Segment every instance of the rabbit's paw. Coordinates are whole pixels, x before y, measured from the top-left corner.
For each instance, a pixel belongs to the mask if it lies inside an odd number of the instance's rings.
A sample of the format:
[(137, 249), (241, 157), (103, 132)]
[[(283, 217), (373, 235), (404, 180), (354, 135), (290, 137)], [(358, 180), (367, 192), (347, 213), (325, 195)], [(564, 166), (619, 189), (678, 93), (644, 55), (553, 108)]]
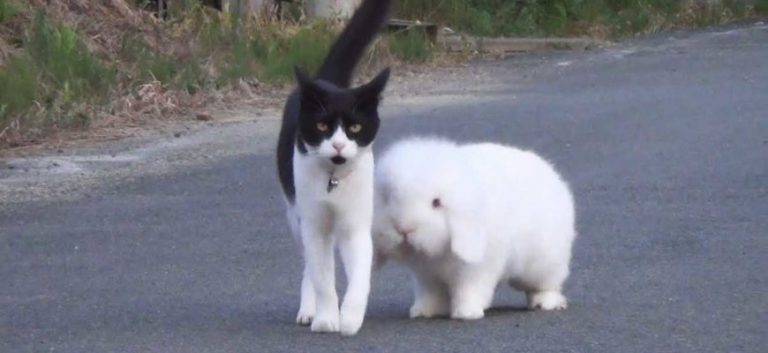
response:
[(480, 319), (484, 317), (484, 309), (480, 306), (473, 306), (465, 305), (463, 306), (458, 306), (454, 308), (451, 314), (451, 318), (455, 319), (468, 320), (475, 320)]
[(528, 308), (534, 310), (562, 310), (567, 308), (567, 300), (561, 293), (553, 291), (546, 291), (542, 292), (528, 293)]
[(417, 318), (421, 317), (426, 318), (431, 318), (437, 316), (443, 316), (449, 314), (445, 304), (438, 301), (432, 300), (419, 300), (414, 303), (410, 308), (410, 313), (409, 311), (410, 318)]

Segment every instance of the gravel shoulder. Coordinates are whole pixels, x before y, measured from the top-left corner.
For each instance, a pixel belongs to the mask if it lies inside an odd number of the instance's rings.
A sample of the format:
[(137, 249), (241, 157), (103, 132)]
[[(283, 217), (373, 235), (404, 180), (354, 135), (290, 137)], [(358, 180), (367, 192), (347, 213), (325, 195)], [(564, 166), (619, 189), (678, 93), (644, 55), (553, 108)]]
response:
[[(280, 110), (276, 108), (258, 108), (240, 104), (229, 108), (210, 111), (215, 120), (206, 122), (191, 119), (132, 129), (130, 137), (104, 141), (87, 138), (69, 143), (63, 148), (34, 147), (12, 151), (5, 151), (5, 156), (0, 155), (0, 206), (42, 201), (71, 200), (88, 196), (123, 182), (143, 176), (165, 174), (181, 168), (202, 165), (214, 160), (248, 154), (272, 154), (280, 125)], [(385, 94), (382, 117), (392, 119), (429, 110), (446, 103), (475, 102), (492, 96), (494, 91), (508, 87), (508, 82), (500, 82), (494, 72), (498, 67), (486, 64), (493, 61), (479, 61), (472, 64), (410, 69), (394, 75)], [(535, 67), (541, 59), (535, 55), (520, 59), (520, 79), (526, 77), (527, 68)]]
[[(273, 150), (279, 128), (280, 110), (276, 107), (263, 109), (242, 104), (209, 112), (215, 119), (207, 122), (197, 121), (193, 117), (159, 126), (134, 129), (132, 137), (109, 141), (86, 140), (73, 143), (65, 149), (28, 149), (19, 153), (0, 155), (0, 206), (41, 201), (70, 200), (88, 196), (115, 185), (145, 175), (161, 175), (181, 168), (200, 165), (222, 158), (250, 154), (270, 154)], [(466, 65), (451, 65), (443, 67), (409, 68), (394, 73), (384, 97), (382, 114), (385, 120), (420, 115), (446, 105), (476, 104), (503, 95), (536, 79), (540, 80), (567, 70), (573, 70), (574, 64), (600, 60), (616, 60), (635, 55), (644, 55), (671, 50), (682, 50), (687, 46), (721, 37), (725, 38), (736, 31), (743, 31), (743, 26), (735, 26), (660, 34), (653, 37), (627, 41), (588, 52), (571, 52), (567, 51), (521, 54), (501, 59), (513, 64), (496, 65), (494, 59), (477, 59)], [(763, 21), (750, 25), (757, 29), (767, 27)]]

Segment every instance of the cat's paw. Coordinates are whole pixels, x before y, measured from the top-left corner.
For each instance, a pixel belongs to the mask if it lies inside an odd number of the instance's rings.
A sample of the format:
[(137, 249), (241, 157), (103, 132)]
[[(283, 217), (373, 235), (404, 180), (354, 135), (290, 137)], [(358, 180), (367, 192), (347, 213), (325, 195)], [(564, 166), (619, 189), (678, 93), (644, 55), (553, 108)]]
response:
[(299, 325), (303, 326), (307, 326), (311, 324), (313, 320), (314, 316), (314, 312), (310, 312), (305, 310), (300, 309), (297, 315), (296, 322)]
[(451, 319), (470, 320), (475, 320), (480, 319), (484, 317), (484, 309), (480, 306), (471, 306), (468, 305), (464, 306), (458, 306), (454, 308), (451, 314)]
[(542, 292), (539, 292), (528, 294), (528, 307), (532, 310), (562, 310), (567, 308), (567, 300), (561, 293), (552, 291), (546, 291)]
[(342, 310), (340, 316), (340, 331), (342, 335), (347, 336), (355, 335), (358, 332), (362, 325), (364, 320), (365, 311), (358, 308), (352, 309)]
[(413, 304), (410, 308), (409, 313), (410, 318), (432, 318), (436, 316), (441, 316), (449, 314), (444, 306), (437, 303), (430, 302), (418, 301)]
[(319, 316), (313, 319), (310, 327), (312, 332), (321, 333), (330, 333), (339, 332), (339, 319), (337, 314), (336, 316), (324, 317)]

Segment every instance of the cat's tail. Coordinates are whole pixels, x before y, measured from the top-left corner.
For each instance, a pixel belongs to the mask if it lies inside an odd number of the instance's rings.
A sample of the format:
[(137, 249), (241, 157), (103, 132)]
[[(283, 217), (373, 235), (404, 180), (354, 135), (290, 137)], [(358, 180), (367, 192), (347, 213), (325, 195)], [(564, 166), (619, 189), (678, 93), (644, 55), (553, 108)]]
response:
[(363, 0), (362, 4), (358, 7), (352, 17), (331, 48), (329, 53), (317, 74), (315, 78), (330, 82), (340, 87), (348, 87), (356, 65), (364, 54), (368, 45), (382, 29), (388, 17), (391, 0)]

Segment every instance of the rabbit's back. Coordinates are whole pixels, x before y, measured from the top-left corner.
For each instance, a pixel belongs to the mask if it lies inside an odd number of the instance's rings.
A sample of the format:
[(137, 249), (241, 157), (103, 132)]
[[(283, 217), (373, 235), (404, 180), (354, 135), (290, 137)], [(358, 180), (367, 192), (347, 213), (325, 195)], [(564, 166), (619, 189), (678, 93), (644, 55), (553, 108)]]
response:
[(483, 143), (461, 146), (462, 159), (468, 162), (469, 175), (478, 177), (482, 196), (485, 200), (486, 223), (496, 230), (492, 236), (499, 244), (508, 244), (515, 258), (523, 259), (536, 253), (539, 257), (551, 255), (560, 258), (566, 253), (570, 253), (571, 244), (575, 235), (575, 219), (573, 198), (568, 186), (551, 164), (533, 152), (499, 144)]

